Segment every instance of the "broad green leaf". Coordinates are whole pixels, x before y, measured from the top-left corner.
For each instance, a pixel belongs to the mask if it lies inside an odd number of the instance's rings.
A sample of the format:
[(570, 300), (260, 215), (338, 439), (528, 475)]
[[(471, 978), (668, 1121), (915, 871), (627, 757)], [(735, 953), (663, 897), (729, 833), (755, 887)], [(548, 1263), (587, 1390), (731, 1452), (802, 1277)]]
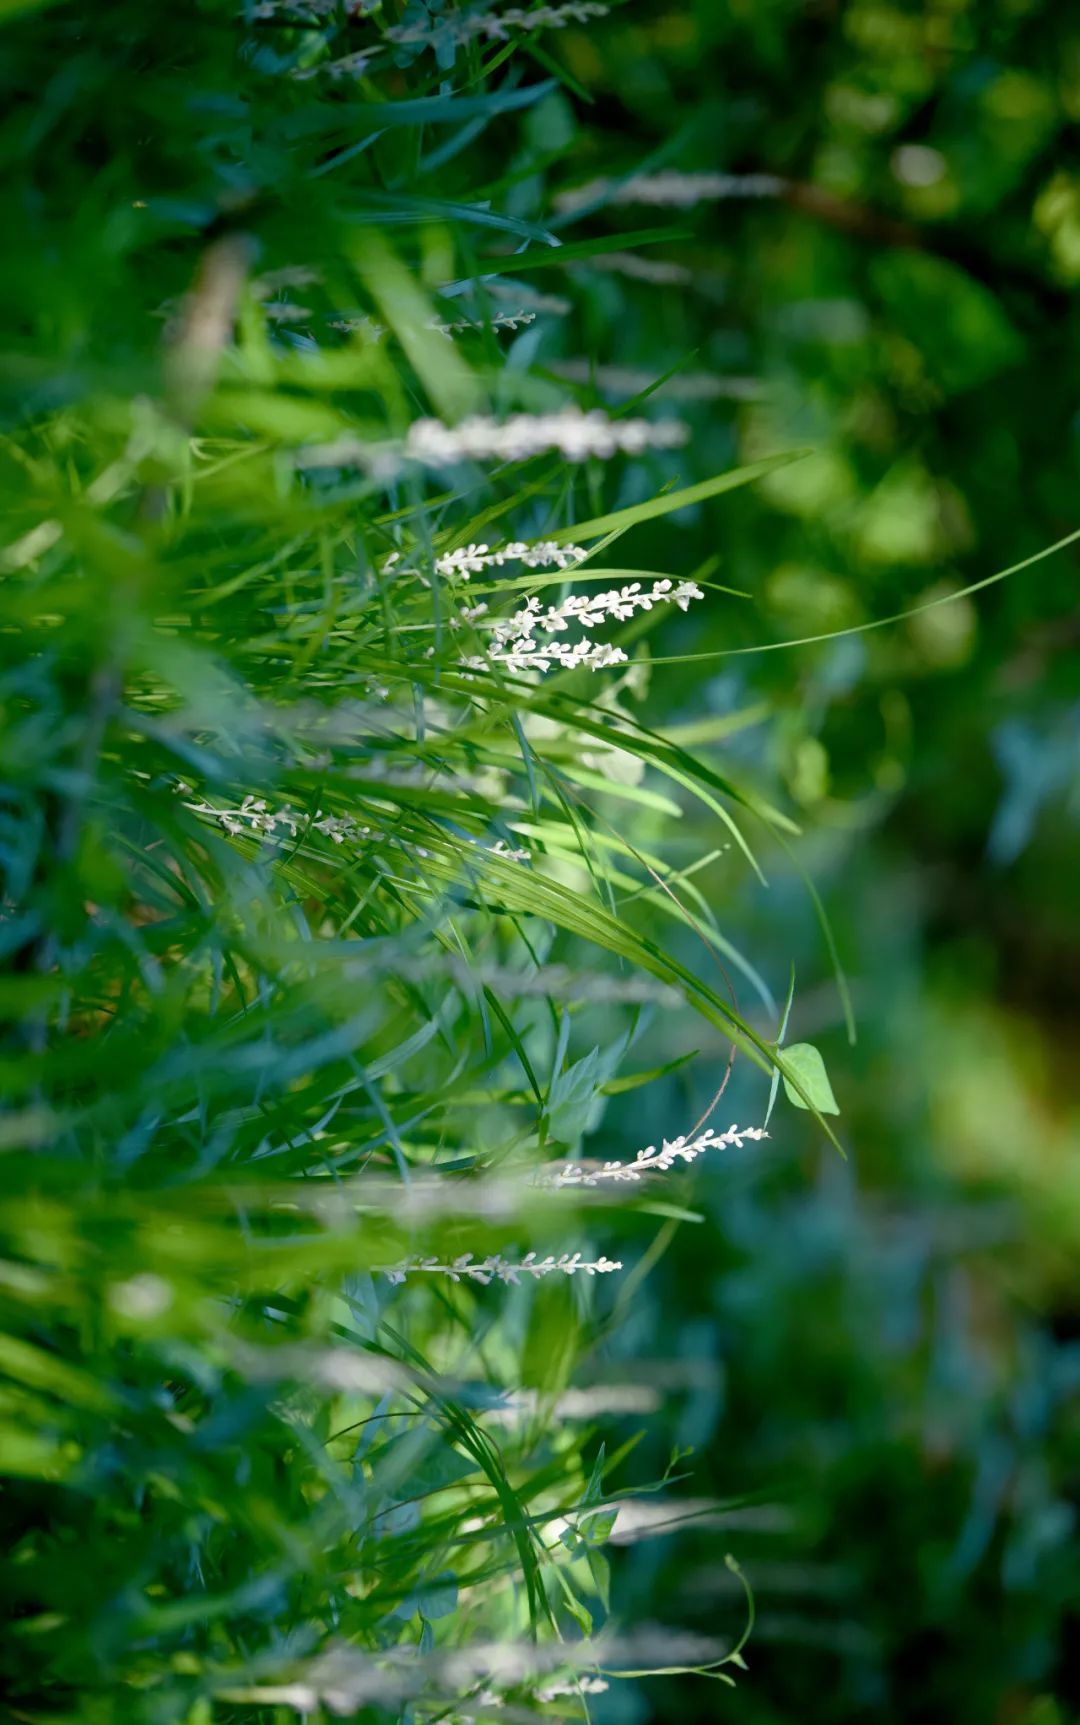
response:
[(783, 1077), (786, 1094), (793, 1105), (801, 1110), (811, 1108), (821, 1114), (839, 1114), (840, 1110), (835, 1100), (823, 1059), (818, 1049), (810, 1043), (794, 1044), (777, 1056)]

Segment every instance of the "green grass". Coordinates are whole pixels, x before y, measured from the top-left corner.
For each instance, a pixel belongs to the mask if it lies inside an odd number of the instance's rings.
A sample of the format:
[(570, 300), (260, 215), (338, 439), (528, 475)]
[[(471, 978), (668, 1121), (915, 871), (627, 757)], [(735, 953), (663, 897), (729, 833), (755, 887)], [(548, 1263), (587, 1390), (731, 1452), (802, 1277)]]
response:
[[(678, 450), (572, 465), (552, 454), (510, 463), (312, 465), (312, 446), (400, 444), (417, 419), (560, 406), (495, 315), (516, 271), (548, 268), (560, 293), (593, 244), (565, 246), (469, 191), (500, 153), (524, 167), (522, 117), (551, 91), (531, 35), (513, 56), (471, 40), (448, 67), (399, 51), (359, 81), (290, 76), (379, 31), (378, 22), (240, 22), (222, 5), (166, 19), (123, 4), (7, 21), (6, 216), (29, 225), (8, 279), (3, 494), (4, 1189), (0, 1201), (0, 1499), (6, 1542), (4, 1686), (19, 1719), (192, 1721), (345, 1714), (440, 1719), (493, 1689), (531, 1711), (581, 1715), (595, 1686), (637, 1669), (738, 1665), (739, 1613), (708, 1642), (608, 1626), (608, 1502), (653, 1484), (599, 1441), (599, 1417), (560, 1412), (567, 1389), (590, 1390), (618, 1307), (619, 1272), (529, 1275), (527, 1254), (646, 1265), (660, 1231), (688, 1214), (675, 1172), (663, 1184), (569, 1192), (535, 1183), (601, 1126), (606, 1096), (649, 1080), (648, 1015), (679, 998), (761, 1071), (763, 1108), (774, 1049), (733, 1005), (716, 952), (745, 967), (688, 874), (633, 842), (634, 808), (700, 808), (752, 869), (758, 834), (791, 827), (756, 794), (650, 725), (639, 676), (648, 634), (670, 606), (596, 633), (629, 654), (611, 670), (515, 674), (488, 657), (492, 623), (537, 593), (548, 606), (571, 590), (570, 575), (523, 569), (471, 584), (436, 573), (436, 558), (475, 541), (595, 541), (580, 589), (642, 580), (617, 534), (755, 479), (772, 461), (683, 488)], [(698, 965), (652, 932), (660, 918), (689, 930)], [(471, 323), (451, 340), (431, 320)]]

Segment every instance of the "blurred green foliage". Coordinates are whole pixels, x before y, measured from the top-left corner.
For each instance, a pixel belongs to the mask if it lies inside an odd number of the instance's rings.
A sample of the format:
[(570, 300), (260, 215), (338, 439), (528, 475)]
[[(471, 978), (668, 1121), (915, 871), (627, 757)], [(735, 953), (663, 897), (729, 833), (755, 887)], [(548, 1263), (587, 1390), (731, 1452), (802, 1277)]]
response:
[[(765, 643), (852, 629), (954, 594), (1075, 528), (1080, 432), (1077, 415), (1080, 41), (1068, 10), (1055, 6), (866, 4), (630, 8), (567, 56), (598, 99), (579, 135), (581, 178), (666, 170), (780, 177), (780, 195), (704, 200), (677, 215), (688, 236), (669, 252), (683, 273), (662, 284), (610, 277), (598, 284), (588, 347), (598, 399), (613, 399), (601, 366), (677, 373), (732, 380), (728, 395), (689, 405), (699, 465), (806, 443), (816, 451), (714, 516), (677, 519), (640, 556), (717, 561), (717, 579), (747, 594), (683, 625), (677, 642), (701, 663), (654, 671), (653, 695), (680, 721), (727, 715), (742, 768), (800, 810), (807, 837), (797, 850), (824, 898), (851, 981), (860, 1039), (850, 1051), (812, 914), (782, 855), (770, 859), (771, 892), (753, 900), (716, 873), (698, 876), (724, 930), (739, 937), (781, 1001), (792, 956), (798, 981), (788, 1040), (811, 1036), (828, 1054), (852, 1162), (831, 1166), (784, 1121), (788, 1155), (749, 1153), (711, 1178), (707, 1228), (685, 1231), (649, 1282), (655, 1306), (633, 1338), (660, 1353), (679, 1335), (690, 1380), (682, 1415), (696, 1493), (749, 1493), (756, 1506), (634, 1550), (625, 1586), (634, 1605), (667, 1591), (702, 1625), (729, 1592), (716, 1541), (731, 1538), (759, 1595), (751, 1678), (735, 1704), (745, 1720), (1068, 1720), (1079, 1712), (1076, 1533), (1080, 1366), (1080, 1120), (1076, 1106), (1080, 746), (1075, 552), (892, 626), (782, 652), (740, 652)], [(707, 1074), (671, 1081), (664, 1119), (707, 1098)], [(658, 1693), (657, 1714), (713, 1716), (713, 1697)], [(708, 851), (694, 824), (677, 838), (685, 865)], [(661, 1024), (657, 1058), (677, 1045)], [(731, 1113), (746, 1110), (735, 1075)], [(566, 355), (584, 349), (563, 327)]]

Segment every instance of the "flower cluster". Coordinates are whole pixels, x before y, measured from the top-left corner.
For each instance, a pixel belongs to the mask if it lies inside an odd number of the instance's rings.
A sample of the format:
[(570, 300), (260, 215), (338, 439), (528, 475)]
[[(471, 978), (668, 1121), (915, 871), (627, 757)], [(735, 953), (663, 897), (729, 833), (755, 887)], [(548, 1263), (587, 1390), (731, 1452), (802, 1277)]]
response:
[[(472, 1252), (467, 1252), (446, 1263), (435, 1257), (414, 1257), (382, 1270), (392, 1284), (400, 1284), (416, 1274), (445, 1275), (455, 1282), (468, 1281), (484, 1285), (495, 1281), (518, 1286), (523, 1277), (539, 1278), (553, 1273), (594, 1275), (611, 1273), (622, 1268), (622, 1263), (602, 1256), (594, 1260), (585, 1260), (580, 1252), (540, 1257), (533, 1251), (520, 1260), (509, 1259), (498, 1252), (478, 1260)], [(606, 1182), (638, 1182), (645, 1174), (669, 1171), (678, 1160), (689, 1163), (707, 1151), (767, 1138), (767, 1132), (760, 1128), (739, 1128), (734, 1124), (721, 1134), (709, 1128), (691, 1139), (682, 1136), (639, 1151), (631, 1163), (614, 1160), (601, 1164), (564, 1164), (543, 1174), (538, 1183), (555, 1189), (596, 1187)]]
[(283, 16), (304, 21), (316, 22), (332, 18), (340, 11), (350, 18), (360, 18), (368, 16), (381, 4), (381, 0), (257, 0), (252, 10), (253, 17), (260, 21), (271, 20)]
[[(528, 568), (568, 570), (579, 564), (588, 554), (584, 548), (572, 545), (562, 546), (552, 541), (541, 541), (533, 544), (514, 542), (492, 549), (485, 543), (471, 543), (436, 557), (434, 568), (441, 577), (466, 579), (489, 568), (499, 568), (509, 562), (517, 562)], [(383, 569), (391, 567), (392, 558)]]
[(606, 1181), (623, 1182), (636, 1182), (645, 1174), (669, 1171), (678, 1160), (689, 1163), (710, 1149), (722, 1149), (733, 1145), (741, 1148), (744, 1140), (758, 1141), (768, 1138), (768, 1133), (762, 1128), (739, 1128), (734, 1124), (721, 1134), (710, 1128), (690, 1140), (683, 1136), (663, 1141), (661, 1149), (651, 1146), (639, 1151), (632, 1162), (608, 1161), (600, 1165), (567, 1163), (545, 1178), (544, 1183), (559, 1187), (594, 1187)]
[(777, 197), (784, 191), (786, 182), (778, 176), (767, 174), (682, 173), (677, 171), (666, 171), (652, 175), (637, 175), (621, 181), (603, 177), (559, 194), (554, 202), (562, 211), (572, 211), (602, 200), (614, 204), (633, 204), (685, 208), (707, 201)]
[[(266, 800), (249, 794), (245, 796), (238, 807), (220, 809), (206, 802), (187, 802), (185, 806), (197, 813), (212, 816), (225, 831), (234, 836), (244, 833), (252, 833), (277, 838), (280, 831), (293, 839), (303, 832), (319, 832), (340, 846), (348, 838), (359, 838), (369, 836), (372, 829), (358, 824), (348, 817), (329, 815), (318, 809), (310, 818), (286, 804), (277, 809), (271, 809)], [(176, 787), (182, 792), (189, 788), (182, 784)]]
[[(573, 623), (585, 629), (594, 629), (608, 619), (627, 621), (639, 610), (650, 611), (655, 604), (671, 602), (686, 612), (691, 601), (705, 597), (701, 588), (690, 579), (677, 582), (661, 577), (647, 590), (637, 582), (598, 593), (571, 594), (554, 606), (546, 607), (534, 595), (521, 610), (495, 624), (489, 649), (489, 658), (499, 661), (511, 672), (549, 669), (556, 664), (565, 669), (587, 668), (598, 669), (627, 661), (625, 651), (606, 643), (536, 641), (536, 631), (559, 636)], [(483, 669), (487, 661), (475, 656), (463, 661), (469, 669)]]
[(686, 579), (675, 582), (668, 578), (657, 578), (649, 590), (643, 590), (640, 581), (597, 593), (572, 593), (556, 605), (544, 608), (537, 597), (530, 598), (522, 609), (496, 626), (495, 639), (498, 646), (532, 633), (538, 628), (550, 633), (562, 633), (572, 621), (585, 628), (597, 627), (609, 618), (621, 621), (629, 620), (637, 610), (650, 611), (655, 604), (671, 602), (685, 612), (691, 601), (703, 598), (704, 592), (696, 582)]
[[(550, 1680), (532, 1692), (534, 1702), (544, 1704), (566, 1698), (574, 1698), (604, 1693), (610, 1687), (605, 1679), (589, 1676)], [(506, 1696), (498, 1690), (487, 1687), (479, 1690), (470, 1699), (470, 1705), (485, 1712), (493, 1708), (505, 1708)], [(447, 1717), (447, 1725), (478, 1725), (478, 1719), (482, 1716), (470, 1711), (453, 1713)]]
[(295, 80), (305, 81), (324, 76), (336, 81), (346, 78), (359, 79), (365, 75), (373, 59), (373, 54), (370, 50), (355, 52), (333, 61), (324, 61), (314, 66), (294, 69), (291, 75)]
[(673, 448), (685, 442), (686, 428), (673, 421), (650, 422), (642, 419), (612, 420), (600, 410), (585, 411), (570, 405), (556, 412), (541, 414), (516, 414), (503, 422), (486, 416), (471, 416), (452, 428), (435, 419), (420, 419), (411, 425), (403, 446), (406, 457), (431, 467), (442, 467), (468, 460), (520, 461), (550, 451), (558, 451), (567, 461), (580, 462), (591, 457), (610, 458), (619, 453), (638, 455), (651, 448)]
[(481, 320), (465, 318), (449, 322), (433, 321), (431, 327), (444, 334), (449, 335), (470, 330), (499, 329), (515, 330), (521, 327), (525, 327), (535, 321), (537, 314), (535, 310), (520, 308), (512, 312), (496, 313), (488, 320)]
[(422, 1273), (445, 1275), (455, 1282), (467, 1280), (486, 1285), (494, 1280), (517, 1286), (524, 1275), (539, 1278), (558, 1271), (568, 1276), (577, 1273), (592, 1275), (612, 1273), (623, 1267), (621, 1263), (602, 1256), (595, 1260), (585, 1260), (580, 1252), (539, 1258), (535, 1252), (530, 1252), (519, 1261), (508, 1260), (498, 1252), (478, 1261), (471, 1252), (462, 1254), (449, 1263), (441, 1263), (437, 1258), (411, 1259), (383, 1271), (392, 1283), (401, 1284), (411, 1275)]
[(483, 13), (463, 14), (441, 21), (433, 27), (423, 23), (393, 26), (384, 31), (385, 39), (398, 45), (439, 45), (447, 40), (460, 46), (473, 38), (484, 37), (489, 41), (504, 42), (510, 40), (512, 31), (530, 31), (541, 28), (563, 28), (570, 23), (584, 22), (607, 15), (610, 7), (601, 0), (563, 0), (560, 4), (539, 6), (534, 8), (511, 7), (497, 14)]
[[(607, 15), (610, 9), (604, 0), (562, 0), (557, 5), (543, 4), (531, 8), (514, 6), (498, 13), (477, 11), (392, 25), (382, 31), (380, 40), (370, 46), (337, 59), (292, 68), (289, 74), (295, 80), (305, 81), (324, 77), (334, 81), (361, 78), (397, 48), (433, 48), (440, 57), (478, 38), (490, 43), (511, 42), (515, 33), (529, 33), (544, 28), (560, 29)], [(256, 0), (251, 16), (258, 22), (277, 20), (324, 27), (339, 10), (339, 0)], [(343, 0), (342, 10), (348, 18), (370, 18), (383, 0)]]
[[(265, 799), (247, 795), (238, 807), (221, 809), (207, 802), (189, 801), (184, 805), (194, 812), (212, 817), (229, 835), (254, 834), (264, 836), (278, 843), (284, 842), (283, 835), (293, 838), (315, 832), (329, 838), (336, 845), (368, 841), (393, 843), (422, 859), (432, 854), (425, 848), (344, 816), (326, 814), (318, 809), (310, 818), (286, 804), (272, 810)], [(488, 847), (475, 838), (469, 838), (468, 843), (504, 861), (529, 861), (531, 856), (527, 849), (510, 847), (502, 838)], [(185, 792), (190, 788), (181, 783), (176, 787), (179, 792)]]
[[(496, 313), (487, 320), (468, 318), (446, 321), (435, 318), (426, 321), (425, 327), (447, 336), (466, 331), (476, 331), (506, 329), (514, 331), (535, 321), (538, 312), (534, 309), (520, 307), (512, 312)], [(365, 315), (360, 317), (336, 317), (329, 320), (329, 327), (344, 333), (362, 333), (374, 341), (381, 341), (389, 334), (388, 326), (369, 316)]]
[(685, 426), (673, 420), (611, 419), (600, 410), (585, 411), (572, 405), (547, 414), (520, 413), (502, 421), (486, 416), (471, 416), (452, 428), (433, 418), (415, 420), (399, 444), (366, 442), (346, 437), (329, 444), (305, 447), (297, 453), (298, 463), (304, 467), (359, 467), (380, 482), (394, 481), (408, 461), (439, 469), (467, 461), (517, 462), (557, 450), (567, 461), (580, 462), (592, 457), (610, 458), (620, 453), (639, 455), (651, 448), (679, 447), (688, 436)]
[[(522, 641), (505, 651), (493, 652), (492, 656), (513, 675), (530, 670), (544, 672), (557, 666), (566, 671), (578, 669), (600, 670), (628, 662), (625, 650), (608, 643), (582, 640), (571, 643), (554, 641), (538, 644), (532, 641)], [(489, 661), (478, 655), (462, 658), (461, 665), (469, 671), (486, 669)]]

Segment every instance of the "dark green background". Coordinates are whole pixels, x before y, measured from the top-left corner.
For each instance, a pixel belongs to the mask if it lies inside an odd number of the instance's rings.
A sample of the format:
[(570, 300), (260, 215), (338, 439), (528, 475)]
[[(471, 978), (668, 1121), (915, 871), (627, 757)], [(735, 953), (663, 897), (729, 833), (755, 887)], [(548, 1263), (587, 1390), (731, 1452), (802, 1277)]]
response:
[[(792, 953), (799, 981), (789, 1040), (815, 1039), (829, 1058), (851, 1160), (842, 1165), (787, 1111), (773, 1117), (776, 1148), (746, 1151), (700, 1179), (709, 1223), (685, 1231), (650, 1283), (652, 1305), (628, 1349), (678, 1338), (690, 1381), (680, 1435), (697, 1446), (690, 1491), (762, 1494), (726, 1525), (637, 1546), (622, 1589), (637, 1609), (666, 1597), (704, 1629), (738, 1598), (719, 1560), (726, 1541), (755, 1581), (760, 1614), (749, 1679), (730, 1702), (706, 1686), (655, 1691), (657, 1715), (785, 1720), (1059, 1721), (1080, 1709), (1076, 1653), (1080, 1187), (1077, 1101), (1078, 791), (1077, 567), (1075, 549), (975, 596), (883, 630), (791, 650), (656, 671), (652, 694), (680, 718), (745, 709), (764, 696), (780, 721), (747, 728), (728, 747), (799, 810), (807, 832), (798, 854), (820, 889), (852, 980), (860, 1040), (849, 1050), (809, 901), (780, 856), (769, 893), (743, 894), (721, 868), (703, 876), (722, 928), (761, 965), (781, 999)], [(1015, 563), (1076, 526), (1080, 214), (1075, 123), (1080, 107), (1080, 43), (1066, 7), (1048, 6), (863, 4), (635, 8), (565, 54), (598, 103), (580, 112), (582, 175), (628, 171), (651, 155), (681, 170), (779, 174), (791, 183), (784, 199), (702, 204), (678, 218), (692, 234), (674, 254), (694, 273), (684, 287), (597, 282), (587, 344), (599, 362), (757, 378), (758, 401), (693, 408), (695, 477), (735, 458), (810, 443), (818, 454), (760, 486), (634, 540), (641, 565), (685, 569), (718, 554), (716, 579), (749, 593), (697, 610), (665, 638), (666, 650), (715, 651), (840, 629), (901, 611)], [(715, 1060), (654, 1119), (656, 1131), (682, 1129), (721, 1068)], [(722, 1118), (748, 1117), (760, 1089), (735, 1075)], [(674, 837), (687, 863), (716, 840), (701, 829)], [(674, 1054), (661, 1023), (649, 1053)]]

